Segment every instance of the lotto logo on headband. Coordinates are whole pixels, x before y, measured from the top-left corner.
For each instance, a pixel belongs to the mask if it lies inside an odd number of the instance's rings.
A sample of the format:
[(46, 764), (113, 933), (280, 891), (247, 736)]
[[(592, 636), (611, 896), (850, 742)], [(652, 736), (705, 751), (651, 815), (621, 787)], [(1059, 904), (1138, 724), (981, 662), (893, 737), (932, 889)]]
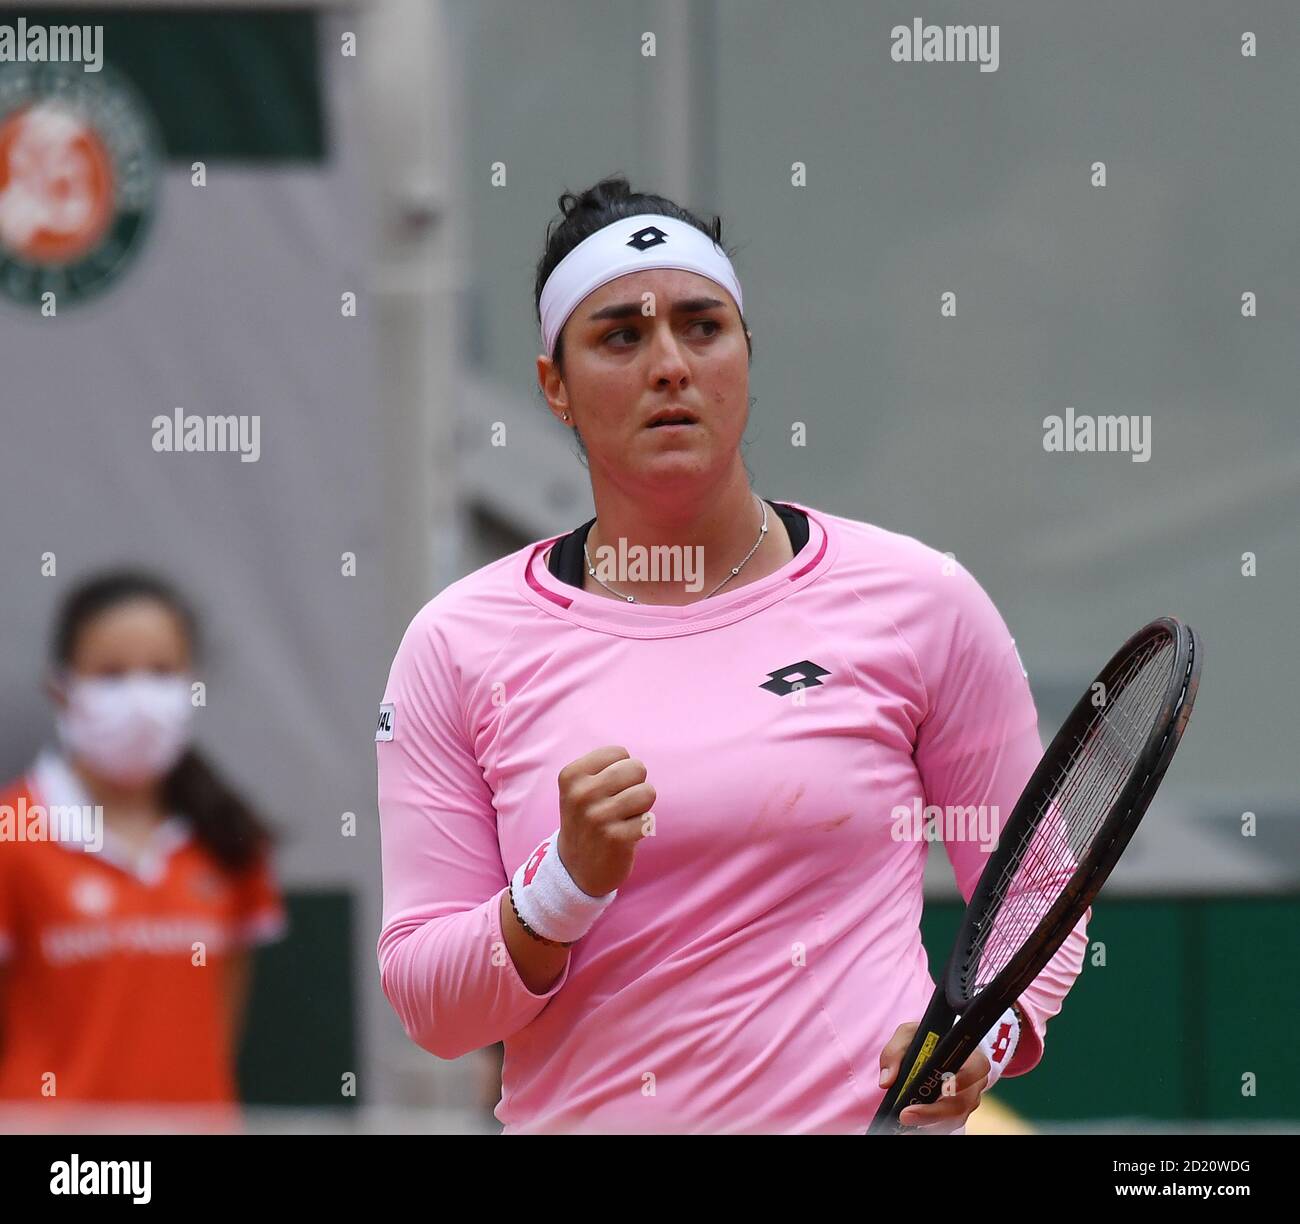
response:
[(668, 236), (662, 229), (652, 225), (642, 228), (635, 233), (626, 245), (643, 251), (666, 243)]

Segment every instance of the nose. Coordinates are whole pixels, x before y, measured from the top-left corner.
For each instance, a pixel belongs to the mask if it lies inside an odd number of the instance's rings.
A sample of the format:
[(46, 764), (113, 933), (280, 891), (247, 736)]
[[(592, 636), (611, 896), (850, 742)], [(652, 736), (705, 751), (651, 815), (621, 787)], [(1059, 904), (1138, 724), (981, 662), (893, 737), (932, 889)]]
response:
[(689, 379), (690, 372), (682, 344), (674, 333), (671, 323), (667, 318), (660, 318), (653, 332), (650, 344), (650, 375), (654, 385), (684, 386)]

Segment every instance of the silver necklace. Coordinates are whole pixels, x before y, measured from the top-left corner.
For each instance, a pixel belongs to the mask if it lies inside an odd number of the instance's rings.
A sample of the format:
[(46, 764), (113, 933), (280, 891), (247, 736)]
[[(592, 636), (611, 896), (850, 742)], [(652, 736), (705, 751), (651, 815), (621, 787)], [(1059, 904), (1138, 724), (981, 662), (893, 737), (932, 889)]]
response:
[[(732, 568), (730, 574), (703, 598), (707, 599), (738, 574), (746, 563), (756, 552), (768, 530), (766, 503), (762, 499), (758, 499), (762, 510), (762, 523), (758, 537), (754, 545), (740, 564)], [(634, 596), (621, 594), (610, 587), (597, 576), (587, 546), (586, 540), (584, 540), (584, 553), (589, 575), (593, 577), (598, 584), (618, 598), (630, 603), (636, 602)]]

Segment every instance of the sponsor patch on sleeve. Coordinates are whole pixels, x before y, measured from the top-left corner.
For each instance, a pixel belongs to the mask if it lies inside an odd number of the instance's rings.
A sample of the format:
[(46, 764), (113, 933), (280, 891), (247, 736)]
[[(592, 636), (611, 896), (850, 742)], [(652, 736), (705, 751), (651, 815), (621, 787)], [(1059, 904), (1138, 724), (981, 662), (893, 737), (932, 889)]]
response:
[(393, 740), (394, 735), (395, 703), (380, 704), (375, 738), (376, 742)]

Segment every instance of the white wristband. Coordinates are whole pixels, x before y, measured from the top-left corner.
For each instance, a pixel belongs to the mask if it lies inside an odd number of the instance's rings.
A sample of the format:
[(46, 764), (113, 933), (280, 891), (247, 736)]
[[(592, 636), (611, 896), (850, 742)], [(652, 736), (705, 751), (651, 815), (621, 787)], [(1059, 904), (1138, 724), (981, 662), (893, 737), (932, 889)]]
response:
[(522, 921), (533, 931), (544, 938), (563, 943), (575, 941), (585, 935), (618, 893), (616, 889), (601, 897), (592, 897), (576, 885), (558, 855), (558, 830), (542, 841), (516, 871), (510, 883), (515, 906)]
[(1011, 1062), (1016, 1050), (1020, 1033), (1020, 1024), (1014, 1008), (1008, 1007), (999, 1020), (980, 1042), (979, 1047), (985, 1054), (990, 1064), (988, 1079), (988, 1087), (992, 1086)]

